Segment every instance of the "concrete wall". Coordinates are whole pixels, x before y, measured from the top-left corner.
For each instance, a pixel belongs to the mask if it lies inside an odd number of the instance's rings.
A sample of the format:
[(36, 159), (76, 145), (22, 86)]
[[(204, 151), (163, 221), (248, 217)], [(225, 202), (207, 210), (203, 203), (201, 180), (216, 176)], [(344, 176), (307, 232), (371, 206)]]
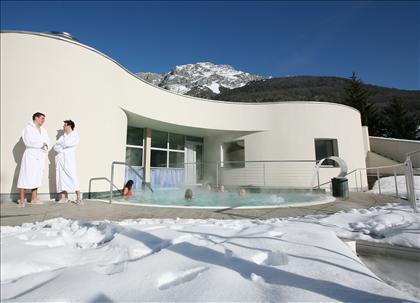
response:
[[(420, 149), (420, 141), (411, 140), (395, 139), (390, 138), (370, 137), (370, 145), (372, 151), (396, 161), (402, 163), (406, 160), (406, 154)], [(420, 153), (412, 155), (411, 159), (413, 163), (413, 167), (420, 168)]]
[[(1, 39), (1, 193), (15, 193), (20, 161), (25, 147), (20, 138), (22, 129), (35, 111), (46, 113), (46, 126), (53, 143), (64, 119), (74, 120), (81, 139), (77, 152), (78, 168), (82, 191), (87, 192), (90, 177), (109, 177), (111, 161), (125, 161), (125, 152), (127, 120), (134, 126), (146, 127), (205, 138), (205, 161), (220, 160), (220, 143), (243, 137), (246, 147), (245, 160), (315, 159), (314, 138), (338, 138), (339, 156), (345, 159), (350, 169), (366, 166), (359, 112), (349, 107), (332, 103), (300, 102), (269, 103), (259, 104), (220, 102), (189, 97), (168, 92), (140, 80), (113, 60), (93, 49), (79, 43), (52, 35), (20, 32), (3, 32)], [(39, 192), (46, 193), (55, 192), (54, 152), (50, 152), (45, 168), (44, 181)], [(94, 191), (109, 190), (109, 185), (104, 182), (95, 182)], [(116, 181), (122, 186), (123, 170), (118, 170)]]

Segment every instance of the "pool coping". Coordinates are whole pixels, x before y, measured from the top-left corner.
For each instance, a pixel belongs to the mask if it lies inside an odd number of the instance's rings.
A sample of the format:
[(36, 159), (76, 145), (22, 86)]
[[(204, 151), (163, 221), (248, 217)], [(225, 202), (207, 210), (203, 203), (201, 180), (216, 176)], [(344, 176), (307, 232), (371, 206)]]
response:
[(14, 226), (29, 223), (39, 222), (59, 217), (68, 219), (84, 221), (120, 221), (128, 219), (175, 219), (179, 218), (188, 219), (205, 219), (228, 220), (246, 219), (253, 220), (260, 220), (303, 217), (308, 215), (321, 217), (333, 214), (340, 211), (348, 211), (352, 209), (360, 209), (364, 208), (379, 207), (391, 203), (404, 203), (410, 205), (407, 201), (388, 196), (366, 193), (351, 192), (349, 199), (345, 200), (337, 199), (335, 202), (309, 206), (281, 207), (265, 209), (239, 209), (235, 208), (215, 209), (203, 209), (156, 207), (143, 207), (128, 205), (104, 203), (104, 201), (94, 200), (84, 200), (86, 205), (80, 206), (73, 203), (62, 204), (58, 204), (50, 200), (46, 200), (44, 205), (29, 205), (23, 208), (18, 208), (16, 203), (10, 202), (5, 202), (0, 204), (0, 226)]
[(289, 203), (282, 205), (273, 205), (239, 206), (207, 206), (185, 205), (172, 205), (154, 204), (144, 203), (128, 202), (116, 200), (112, 200), (112, 203), (109, 200), (97, 199), (94, 200), (106, 203), (125, 205), (134, 206), (148, 207), (167, 208), (195, 209), (211, 209), (215, 210), (222, 209), (244, 209), (242, 210), (251, 209), (268, 209), (279, 208), (300, 207), (318, 205), (329, 203), (337, 202), (337, 199), (331, 196), (326, 196), (325, 200), (309, 202)]

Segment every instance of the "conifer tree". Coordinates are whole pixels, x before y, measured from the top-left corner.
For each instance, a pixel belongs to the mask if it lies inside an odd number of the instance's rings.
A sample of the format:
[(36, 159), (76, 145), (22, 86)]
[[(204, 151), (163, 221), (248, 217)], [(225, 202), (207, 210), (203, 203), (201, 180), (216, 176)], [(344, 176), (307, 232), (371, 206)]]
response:
[(357, 78), (356, 73), (352, 72), (351, 81), (349, 85), (346, 89), (346, 98), (344, 103), (356, 109), (360, 112), (362, 125), (369, 127), (369, 133), (374, 136), (379, 136), (383, 135), (381, 121), (382, 120), (381, 115), (374, 103), (369, 102), (369, 98), (374, 94), (366, 88), (361, 80)]
[(393, 138), (406, 139), (410, 139), (412, 140), (419, 139), (420, 134), (419, 132), (420, 124), (420, 120), (418, 116), (414, 113), (410, 113), (406, 108), (404, 103), (399, 99), (397, 97), (393, 97), (389, 105), (383, 110), (384, 116), (384, 128), (385, 136)]

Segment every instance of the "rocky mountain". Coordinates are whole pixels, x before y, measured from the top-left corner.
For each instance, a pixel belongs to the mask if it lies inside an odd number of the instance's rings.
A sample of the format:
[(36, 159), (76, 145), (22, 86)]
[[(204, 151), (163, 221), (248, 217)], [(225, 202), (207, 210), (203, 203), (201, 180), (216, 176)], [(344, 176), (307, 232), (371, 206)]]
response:
[(162, 74), (147, 72), (139, 72), (141, 73), (137, 73), (136, 76), (154, 85), (159, 86), (160, 83), (163, 77), (163, 75)]
[(200, 63), (181, 65), (177, 66), (170, 71), (164, 74), (148, 73), (137, 73), (136, 75), (146, 81), (174, 92), (204, 98), (213, 98), (222, 91), (228, 90), (244, 86), (251, 81), (263, 79), (263, 77), (236, 70), (231, 65), (219, 65), (208, 62), (198, 62)]

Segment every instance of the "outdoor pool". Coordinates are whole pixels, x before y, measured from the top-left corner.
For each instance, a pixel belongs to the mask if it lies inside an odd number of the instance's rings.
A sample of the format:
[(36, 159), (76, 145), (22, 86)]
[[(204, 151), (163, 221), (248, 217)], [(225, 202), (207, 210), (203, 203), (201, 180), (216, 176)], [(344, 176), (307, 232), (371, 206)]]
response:
[(153, 193), (147, 190), (139, 192), (133, 192), (133, 196), (127, 199), (119, 197), (115, 201), (133, 204), (161, 207), (222, 208), (228, 208), (232, 207), (239, 208), (263, 208), (286, 207), (308, 205), (327, 203), (335, 201), (335, 198), (328, 194), (309, 191), (290, 191), (255, 189), (249, 190), (244, 197), (239, 196), (238, 191), (220, 192), (210, 192), (200, 188), (198, 189), (193, 189), (193, 200), (184, 200), (185, 190), (173, 189), (157, 190)]

